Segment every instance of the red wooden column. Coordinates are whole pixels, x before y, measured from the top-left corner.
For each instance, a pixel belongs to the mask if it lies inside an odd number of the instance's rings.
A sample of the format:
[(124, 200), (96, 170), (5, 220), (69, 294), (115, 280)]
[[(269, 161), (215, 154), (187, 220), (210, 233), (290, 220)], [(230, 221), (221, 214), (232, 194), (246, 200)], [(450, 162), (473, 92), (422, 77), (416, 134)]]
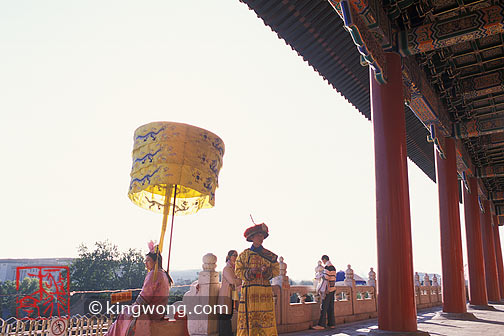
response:
[(504, 269), (500, 238), (498, 222), (498, 216), (494, 214), (494, 227), (493, 225), (494, 231), (494, 237), (496, 257), (497, 262), (497, 266), (499, 281), (501, 300), (504, 300)]
[(465, 218), (467, 250), (468, 259), (467, 257), (469, 276), (469, 296), (471, 305), (479, 305), (488, 306), (487, 290), (485, 279), (485, 273), (483, 253), (481, 228), (480, 221), (480, 211), (478, 201), (478, 192), (476, 179), (469, 176), (468, 181), (470, 193), (464, 188), (464, 198), (463, 196)]
[(378, 273), (378, 325), (380, 330), (410, 332), (417, 332), (416, 305), (415, 307), (411, 231), (405, 129), (405, 118), (403, 92), (403, 85), (401, 71), (401, 59), (398, 54), (386, 53), (388, 83), (381, 85), (377, 83), (371, 69), (370, 78), (372, 118), (374, 131), (376, 195)]
[(481, 215), (482, 223), (481, 221), (482, 231), (483, 245), (485, 265), (485, 270), (487, 290), (488, 300), (491, 301), (496, 302), (500, 301), (500, 293), (498, 279), (497, 263), (496, 261), (495, 246), (494, 231), (492, 225), (492, 217), (490, 207), (490, 201), (486, 200), (483, 203), (485, 212)]
[(445, 148), (444, 148), (446, 159), (441, 158), (440, 154), (436, 150), (437, 185), (438, 183), (441, 248), (442, 274), (443, 312), (452, 313), (467, 313), (466, 303), (465, 284), (463, 262), (460, 221), (458, 199), (459, 201), (458, 188), (456, 154), (455, 141), (450, 138), (445, 138)]

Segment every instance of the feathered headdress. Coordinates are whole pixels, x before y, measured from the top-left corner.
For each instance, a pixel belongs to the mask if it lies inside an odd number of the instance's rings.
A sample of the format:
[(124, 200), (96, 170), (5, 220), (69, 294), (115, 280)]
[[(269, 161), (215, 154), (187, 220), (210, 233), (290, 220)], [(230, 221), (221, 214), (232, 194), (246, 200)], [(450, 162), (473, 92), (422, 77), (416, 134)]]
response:
[(149, 253), (156, 254), (157, 254), (158, 250), (158, 245), (156, 245), (156, 242), (151, 240), (151, 241), (148, 242)]
[(244, 237), (245, 237), (247, 241), (252, 242), (252, 236), (256, 234), (257, 233), (263, 233), (264, 238), (267, 238), (269, 235), (269, 231), (267, 225), (263, 223), (257, 224), (254, 221), (251, 215), (250, 216), (250, 217), (254, 225), (253, 226), (248, 228), (244, 233)]

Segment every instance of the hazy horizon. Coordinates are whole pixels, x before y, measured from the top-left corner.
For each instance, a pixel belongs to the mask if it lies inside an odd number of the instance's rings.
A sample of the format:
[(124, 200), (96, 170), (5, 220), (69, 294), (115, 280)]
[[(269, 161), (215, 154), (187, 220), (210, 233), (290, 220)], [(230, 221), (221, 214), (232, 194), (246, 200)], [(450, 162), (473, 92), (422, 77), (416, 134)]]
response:
[[(269, 226), (270, 234), (263, 246), (286, 260), (288, 276), (294, 279), (311, 279), (320, 256), (327, 253), (338, 270), (350, 263), (357, 274), (365, 277), (372, 266), (377, 272), (374, 156), (372, 124), (245, 6), (237, 0), (224, 2), (106, 1), (71, 2), (62, 0), (1, 2), (0, 8), (0, 135), (3, 163), (0, 167), (4, 192), (0, 195), (2, 232), (0, 258), (53, 257), (77, 257), (77, 245), (107, 240), (124, 250), (135, 248), (146, 252), (148, 240), (159, 240), (162, 216), (137, 207), (127, 198), (134, 130), (141, 125), (160, 120), (188, 123), (209, 130), (223, 139), (226, 148), (214, 208), (202, 210), (195, 215), (175, 217), (171, 265), (172, 269), (201, 268), (203, 254), (211, 252), (217, 256), (217, 270), (221, 272), (228, 249), (242, 251), (250, 246), (242, 234), (251, 224), (249, 215)], [(437, 186), (408, 159), (409, 189), (414, 271), (441, 274), (440, 240)], [(163, 256), (166, 264), (169, 236), (167, 231)], [(465, 261), (465, 228), (461, 226)], [(462, 205), (460, 222), (464, 225)]]

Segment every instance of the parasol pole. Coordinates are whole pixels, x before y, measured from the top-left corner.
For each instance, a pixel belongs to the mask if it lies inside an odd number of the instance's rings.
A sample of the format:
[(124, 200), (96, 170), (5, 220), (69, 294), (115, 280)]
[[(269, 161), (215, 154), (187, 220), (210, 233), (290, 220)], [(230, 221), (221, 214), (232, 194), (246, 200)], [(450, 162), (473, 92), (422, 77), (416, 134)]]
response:
[(169, 274), (170, 262), (171, 253), (172, 241), (173, 229), (175, 213), (175, 206), (177, 189), (177, 185), (174, 186), (175, 190), (173, 200), (172, 216), (171, 227), (170, 238), (168, 255), (167, 270), (166, 270)]
[[(164, 238), (166, 230), (169, 211), (170, 205), (170, 201), (172, 188), (168, 187), (168, 185), (167, 184), (165, 191), (165, 199), (163, 211), (163, 216), (161, 234), (158, 249), (159, 254), (161, 255), (163, 248)], [(155, 281), (157, 277), (158, 264), (157, 260), (155, 264), (154, 275), (154, 279)], [(175, 195), (174, 196), (173, 208), (175, 208)], [(173, 217), (172, 219), (172, 230), (173, 228)], [(176, 186), (175, 188), (175, 193), (176, 195)]]

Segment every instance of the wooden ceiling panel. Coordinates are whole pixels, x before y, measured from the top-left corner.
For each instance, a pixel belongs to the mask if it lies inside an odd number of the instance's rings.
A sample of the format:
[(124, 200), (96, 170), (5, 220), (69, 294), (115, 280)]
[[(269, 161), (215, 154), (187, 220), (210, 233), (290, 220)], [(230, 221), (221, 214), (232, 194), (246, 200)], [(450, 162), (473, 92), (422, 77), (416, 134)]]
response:
[(477, 40), (479, 45), (481, 49), (499, 45), (501, 44), (501, 40), (500, 35), (490, 35)]
[(498, 46), (496, 47), (481, 51), (481, 55), (483, 60), (488, 60), (493, 59), (503, 53), (502, 48), (501, 46)]

